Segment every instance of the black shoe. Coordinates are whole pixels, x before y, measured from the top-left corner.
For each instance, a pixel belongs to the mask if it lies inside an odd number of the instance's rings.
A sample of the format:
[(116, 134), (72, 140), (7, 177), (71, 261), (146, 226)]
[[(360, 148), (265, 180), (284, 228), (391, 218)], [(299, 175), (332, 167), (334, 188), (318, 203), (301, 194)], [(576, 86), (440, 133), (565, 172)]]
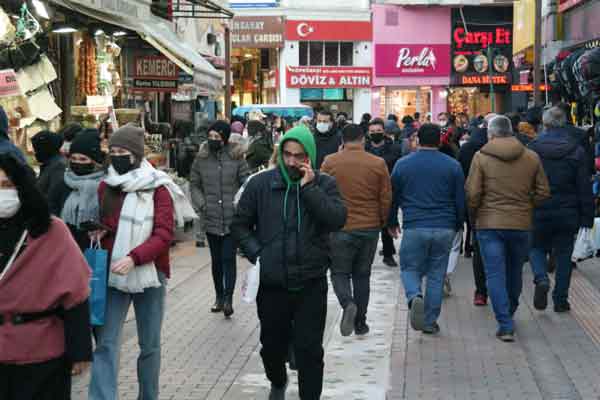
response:
[(205, 241), (196, 241), (196, 247), (199, 248), (205, 248), (206, 246), (207, 245), (203, 242)]
[(440, 328), (436, 321), (430, 326), (424, 327), (422, 331), (425, 334), (432, 335), (436, 335), (440, 332)]
[(359, 336), (363, 336), (369, 333), (370, 331), (370, 329), (367, 323), (365, 322), (360, 322), (355, 324), (355, 334)]
[(355, 304), (351, 302), (344, 309), (342, 317), (340, 324), (340, 329), (341, 335), (345, 337), (349, 336), (353, 333), (354, 329), (354, 323), (356, 318), (357, 308)]
[(571, 262), (571, 265), (572, 269), (578, 269), (578, 266), (576, 262)]
[(398, 267), (398, 265), (394, 258), (392, 257), (384, 257), (383, 262), (386, 266), (394, 268), (394, 267)]
[(569, 312), (571, 309), (570, 304), (567, 302), (563, 303), (557, 304), (554, 305), (554, 311), (557, 313), (562, 313)]
[(538, 310), (546, 310), (548, 302), (547, 295), (549, 291), (550, 287), (549, 283), (546, 281), (536, 284), (534, 294), (534, 307)]
[(383, 250), (380, 250), (378, 254), (380, 255), (378, 256), (384, 256), (384, 254)]
[(293, 345), (289, 345), (288, 348), (288, 363), (289, 369), (293, 371), (297, 371), (297, 369), (295, 353)]
[(421, 296), (417, 296), (411, 301), (410, 308), (410, 322), (413, 329), (421, 332), (424, 328), (424, 301)]
[(286, 384), (282, 387), (277, 387), (271, 384), (271, 388), (269, 396), (269, 400), (285, 400), (285, 395), (288, 383), (286, 381)]
[(223, 301), (218, 299), (217, 299), (211, 309), (211, 312), (214, 313), (219, 313), (223, 311)]
[(230, 316), (234, 314), (234, 311), (232, 305), (232, 299), (230, 298), (226, 298), (223, 304), (223, 312), (226, 318), (232, 317)]
[(496, 335), (498, 339), (504, 342), (514, 342), (515, 340), (513, 331), (498, 331)]
[(470, 251), (466, 251), (464, 255), (465, 258), (472, 258), (472, 252)]

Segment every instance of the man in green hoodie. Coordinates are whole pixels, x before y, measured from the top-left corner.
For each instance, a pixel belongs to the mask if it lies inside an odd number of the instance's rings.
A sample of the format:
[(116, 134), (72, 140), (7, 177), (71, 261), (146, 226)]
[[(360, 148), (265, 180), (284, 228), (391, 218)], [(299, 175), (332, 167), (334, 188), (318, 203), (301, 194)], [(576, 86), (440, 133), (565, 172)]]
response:
[(240, 199), (231, 229), (234, 236), (250, 261), (254, 263), (260, 259), (260, 287), (257, 299), (258, 316), (261, 324), (261, 354), (267, 377), (272, 383), (269, 400), (284, 400), (287, 381), (286, 361), (290, 340), (294, 347), (299, 375), (299, 393), (302, 400), (315, 400), (320, 398), (323, 383), (324, 353), (322, 344), (327, 310), (327, 283), (326, 272), (329, 266), (329, 234), (339, 230), (345, 225), (347, 212), (333, 177), (315, 171), (316, 161), (316, 148), (313, 136), (306, 127), (300, 126), (289, 131), (281, 140), (278, 157), (278, 167), (256, 175), (249, 181)]

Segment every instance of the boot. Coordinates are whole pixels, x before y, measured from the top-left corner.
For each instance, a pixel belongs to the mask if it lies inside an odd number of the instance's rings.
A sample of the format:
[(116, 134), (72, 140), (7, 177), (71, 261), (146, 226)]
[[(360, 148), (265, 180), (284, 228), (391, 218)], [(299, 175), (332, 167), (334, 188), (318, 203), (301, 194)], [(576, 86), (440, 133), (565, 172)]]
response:
[(215, 301), (214, 305), (212, 306), (211, 311), (213, 313), (219, 313), (223, 311), (223, 300), (219, 298), (218, 297)]
[(223, 312), (226, 318), (232, 317), (230, 316), (234, 314), (234, 311), (232, 305), (232, 297), (227, 295), (223, 304)]

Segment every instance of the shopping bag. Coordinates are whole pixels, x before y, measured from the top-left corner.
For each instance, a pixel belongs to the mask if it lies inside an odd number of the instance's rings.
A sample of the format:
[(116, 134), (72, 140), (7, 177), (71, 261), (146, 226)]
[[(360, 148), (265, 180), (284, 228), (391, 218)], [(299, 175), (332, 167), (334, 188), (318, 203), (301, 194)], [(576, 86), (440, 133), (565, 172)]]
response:
[(463, 230), (459, 230), (456, 234), (453, 241), (451, 251), (449, 256), (449, 260), (447, 268), (447, 274), (451, 274), (455, 271), (460, 253), (462, 242), (463, 234)]
[(102, 249), (99, 240), (91, 243), (90, 247), (84, 251), (84, 256), (91, 269), (92, 273), (90, 284), (91, 293), (89, 298), (90, 312), (90, 321), (92, 326), (101, 326), (104, 324), (106, 303), (107, 287), (108, 252)]
[(246, 272), (244, 280), (242, 287), (242, 300), (246, 303), (250, 304), (255, 302), (258, 292), (260, 284), (260, 261), (261, 260), (257, 259), (256, 263), (249, 268)]
[(577, 262), (593, 257), (595, 251), (594, 246), (592, 234), (592, 229), (586, 228), (581, 228), (578, 233), (571, 259), (573, 262)]
[(599, 219), (598, 217), (594, 219), (594, 225), (592, 231), (592, 237), (594, 248), (595, 252), (596, 251), (600, 250), (600, 217)]

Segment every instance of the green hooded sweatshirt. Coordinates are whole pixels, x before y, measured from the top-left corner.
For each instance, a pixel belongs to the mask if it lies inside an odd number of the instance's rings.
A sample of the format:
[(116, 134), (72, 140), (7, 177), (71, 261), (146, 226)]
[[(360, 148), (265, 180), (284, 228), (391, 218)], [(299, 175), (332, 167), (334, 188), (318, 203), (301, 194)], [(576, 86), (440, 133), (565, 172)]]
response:
[(292, 182), (289, 176), (283, 160), (283, 148), (286, 141), (293, 140), (299, 143), (304, 147), (305, 151), (308, 155), (311, 162), (311, 167), (316, 168), (316, 155), (317, 157), (316, 144), (313, 135), (307, 127), (303, 126), (298, 126), (288, 131), (282, 138), (278, 150), (278, 164), (283, 177), (288, 185), (288, 187), (292, 185), (298, 185), (300, 181)]

